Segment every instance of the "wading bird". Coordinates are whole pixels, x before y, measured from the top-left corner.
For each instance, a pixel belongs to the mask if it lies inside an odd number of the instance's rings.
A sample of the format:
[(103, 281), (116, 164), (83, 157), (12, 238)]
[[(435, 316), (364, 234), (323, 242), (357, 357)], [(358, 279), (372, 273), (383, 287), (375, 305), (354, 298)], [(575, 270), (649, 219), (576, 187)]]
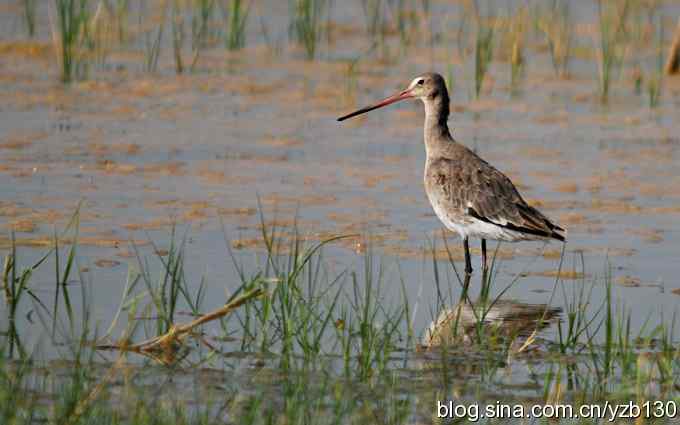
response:
[(565, 230), (534, 208), (527, 204), (509, 178), (481, 158), (471, 150), (454, 140), (450, 133), (447, 123), (449, 112), (449, 97), (444, 79), (438, 73), (425, 73), (413, 79), (408, 88), (377, 103), (338, 118), (341, 121), (405, 99), (419, 99), (424, 103), (425, 111), (424, 138), (426, 157), (424, 184), (427, 195), (436, 215), (448, 229), (459, 234), (462, 239), (465, 253), (465, 272), (469, 275), (472, 271), (468, 241), (471, 236), (481, 238), (482, 268), (487, 271), (486, 239), (513, 242), (528, 240), (552, 240), (565, 241)]

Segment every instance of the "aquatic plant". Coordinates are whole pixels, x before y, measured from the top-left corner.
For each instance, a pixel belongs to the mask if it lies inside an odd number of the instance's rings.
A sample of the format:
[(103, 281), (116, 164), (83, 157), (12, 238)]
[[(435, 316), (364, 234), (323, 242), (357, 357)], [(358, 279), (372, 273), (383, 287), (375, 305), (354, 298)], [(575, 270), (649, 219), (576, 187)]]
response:
[[(476, 401), (482, 392), (485, 398), (507, 396), (507, 379), (498, 375), (516, 363), (528, 373), (522, 390), (543, 403), (570, 403), (576, 408), (585, 403), (677, 398), (680, 364), (674, 330), (675, 316), (633, 332), (630, 311), (613, 300), (611, 266), (606, 266), (604, 277), (567, 285), (560, 278), (565, 256), (563, 251), (549, 304), (561, 295), (567, 310), (564, 320), (557, 322), (557, 340), (546, 340), (537, 335), (556, 309), (532, 307), (532, 317), (520, 331), (506, 330), (497, 323), (496, 309), (507, 305), (504, 294), (521, 279), (521, 273), (505, 283), (497, 268), (499, 246), (495, 250), (488, 275), (483, 273), (480, 285), (471, 285), (470, 274), (461, 280), (457, 263), (445, 240), (447, 262), (441, 260), (433, 243), (425, 255), (431, 262), (437, 298), (433, 313), (450, 308), (454, 318), (440, 331), (452, 333), (451, 343), (424, 347), (425, 354), (417, 353), (411, 321), (415, 310), (407, 298), (406, 283), (401, 279), (401, 295), (387, 300), (383, 290), (385, 284), (399, 285), (399, 279), (390, 279), (386, 264), (369, 248), (359, 260), (358, 268), (338, 271), (328, 268), (321, 249), (343, 237), (313, 242), (297, 231), (269, 225), (261, 212), (261, 241), (264, 248), (257, 265), (245, 266), (230, 248), (229, 252), (240, 281), (222, 306), (211, 312), (203, 312), (204, 277), (186, 276), (186, 235), (170, 234), (170, 248), (163, 255), (152, 240), (153, 262), (147, 260), (134, 244), (138, 269), (129, 271), (119, 308), (108, 330), (99, 337), (91, 312), (92, 299), (83, 295), (80, 312), (73, 302), (74, 290), (84, 288), (82, 273), (76, 277), (77, 219), (72, 219), (69, 233), (61, 232), (47, 253), (58, 265), (53, 276), (59, 300), (50, 307), (32, 290), (37, 269), (54, 266), (44, 261), (22, 270), (13, 240), (4, 271), (3, 287), (7, 304), (28, 293), (41, 323), (51, 333), (52, 321), (67, 320), (65, 333), (54, 332), (53, 345), (71, 347), (61, 360), (45, 367), (34, 351), (24, 350), (23, 358), (11, 361), (12, 332), (0, 332), (0, 421), (22, 425), (41, 421), (60, 424), (83, 423), (137, 424), (288, 423), (375, 423), (376, 415), (389, 418), (390, 423), (409, 423), (414, 417), (431, 415), (436, 402), (456, 393)], [(125, 357), (133, 353), (146, 354), (165, 366), (138, 365)], [(179, 308), (188, 308), (192, 319), (187, 324), (177, 324)], [(592, 306), (592, 288), (605, 291), (601, 305)], [(135, 342), (144, 321), (151, 339)], [(459, 306), (465, 307), (473, 320), (463, 327)], [(208, 349), (205, 353), (186, 343), (190, 338)], [(573, 267), (583, 267), (583, 254), (575, 254)], [(116, 350), (110, 360), (96, 350)], [(63, 261), (60, 245), (71, 244)], [(460, 286), (458, 302), (453, 297), (455, 284)], [(151, 355), (168, 352), (176, 355), (168, 357)], [(478, 291), (478, 300), (472, 301), (473, 291)]]
[(35, 34), (35, 26), (36, 4), (36, 0), (23, 0), (23, 14), (26, 25), (27, 32), (29, 37), (33, 37)]
[(308, 59), (313, 59), (317, 51), (318, 43), (321, 39), (324, 33), (324, 28), (322, 20), (329, 9), (329, 0), (289, 0), (289, 13), (290, 17), (289, 32), (295, 40), (303, 46)]
[(630, 8), (630, 0), (597, 0), (598, 13), (599, 33), (599, 43), (597, 56), (598, 62), (599, 86), (600, 101), (603, 103), (608, 103), (611, 82), (614, 74), (622, 65), (624, 53), (625, 29), (626, 22)]
[(61, 80), (66, 83), (70, 82), (76, 77), (76, 73), (82, 64), (80, 60), (82, 56), (81, 47), (89, 18), (89, 0), (55, 0), (57, 18), (56, 29), (53, 28), (53, 38), (58, 56), (61, 69)]
[(184, 70), (184, 64), (182, 54), (183, 46), (185, 38), (184, 25), (184, 13), (181, 8), (180, 0), (173, 0), (171, 16), (172, 32), (172, 48), (175, 67), (175, 72), (180, 75)]
[(194, 52), (194, 58), (192, 61), (192, 68), (196, 61), (201, 50), (207, 43), (207, 39), (209, 34), (210, 24), (215, 8), (215, 0), (194, 0), (192, 12), (191, 25), (191, 31), (192, 37), (191, 41), (192, 49)]
[(20, 336), (17, 330), (16, 324), (18, 307), (22, 299), (25, 294), (32, 294), (31, 290), (28, 286), (33, 269), (37, 268), (45, 257), (31, 267), (18, 272), (16, 263), (17, 253), (14, 231), (11, 234), (11, 244), (10, 251), (4, 259), (3, 266), (3, 277), (2, 284), (4, 291), (4, 299), (7, 306), (7, 315), (8, 329), (6, 329), (8, 357), (13, 358), (16, 352), (20, 357), (24, 357), (26, 353), (21, 342)]
[(510, 45), (509, 51), (510, 51), (511, 85), (513, 92), (516, 90), (525, 69), (525, 59), (524, 48), (527, 24), (527, 9), (523, 7), (514, 15), (510, 19), (507, 39)]
[(664, 71), (663, 43), (664, 39), (663, 20), (659, 15), (657, 27), (658, 29), (655, 33), (655, 37), (656, 42), (655, 49), (656, 50), (655, 65), (651, 74), (651, 77), (648, 78), (647, 84), (649, 104), (650, 109), (658, 106), (663, 81)]
[(151, 73), (156, 72), (158, 67), (158, 60), (160, 56), (166, 17), (167, 3), (164, 3), (160, 13), (160, 21), (158, 26), (155, 30), (144, 31), (144, 50), (145, 54), (144, 67), (144, 71)]
[(495, 23), (487, 23), (478, 17), (475, 41), (474, 71), (475, 75), (475, 96), (478, 98), (481, 92), (483, 82), (488, 70), (491, 61), (493, 57)]
[(378, 36), (384, 36), (383, 8), (382, 0), (362, 0), (362, 6), (366, 22), (367, 31), (370, 37), (374, 39)]
[(563, 78), (567, 77), (569, 72), (569, 65), (573, 41), (573, 23), (571, 22), (570, 7), (570, 2), (563, 0), (553, 0), (548, 7), (547, 12), (538, 12), (541, 14), (537, 23), (539, 29), (543, 33), (548, 44), (552, 65), (556, 76)]
[(245, 45), (245, 31), (248, 17), (250, 10), (250, 3), (246, 4), (245, 0), (230, 0), (228, 3), (228, 7), (224, 7), (223, 11), (225, 26), (225, 41), (226, 45), (229, 50), (237, 50), (243, 48)]
[(409, 45), (412, 40), (412, 36), (417, 29), (417, 14), (407, 7), (408, 0), (388, 0), (387, 4), (396, 23), (396, 28), (399, 34), (400, 44), (403, 46)]

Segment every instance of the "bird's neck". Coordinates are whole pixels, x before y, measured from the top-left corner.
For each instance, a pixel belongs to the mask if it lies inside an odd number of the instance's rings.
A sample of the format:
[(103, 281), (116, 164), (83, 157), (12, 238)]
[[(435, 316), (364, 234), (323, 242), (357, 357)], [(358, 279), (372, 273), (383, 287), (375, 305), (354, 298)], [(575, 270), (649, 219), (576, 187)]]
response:
[(452, 139), (447, 124), (449, 113), (449, 100), (448, 95), (445, 91), (430, 98), (424, 99), (425, 112), (424, 138), (427, 156), (436, 156), (439, 151), (443, 148), (445, 144), (451, 143)]

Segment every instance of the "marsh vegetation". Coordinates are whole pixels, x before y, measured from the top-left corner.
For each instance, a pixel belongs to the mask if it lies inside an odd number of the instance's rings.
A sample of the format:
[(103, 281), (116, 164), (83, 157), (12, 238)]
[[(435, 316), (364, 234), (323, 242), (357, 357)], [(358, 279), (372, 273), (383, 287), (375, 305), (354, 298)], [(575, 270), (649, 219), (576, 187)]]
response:
[[(679, 5), (675, 2), (621, 0), (525, 2), (386, 0), (288, 0), (53, 0), (11, 2), (0, 7), (0, 254), (2, 261), (0, 316), (0, 422), (9, 424), (436, 423), (436, 401), (452, 399), (465, 403), (573, 404), (659, 400), (680, 401), (676, 315), (680, 200), (677, 79), (663, 73)], [(337, 130), (334, 117), (390, 92), (413, 74), (430, 68), (446, 75), (451, 90), (453, 135), (511, 176), (529, 200), (570, 230), (567, 246), (530, 244), (496, 246), (490, 274), (462, 277), (462, 253), (455, 235), (442, 232), (423, 195), (420, 105), (402, 105)]]

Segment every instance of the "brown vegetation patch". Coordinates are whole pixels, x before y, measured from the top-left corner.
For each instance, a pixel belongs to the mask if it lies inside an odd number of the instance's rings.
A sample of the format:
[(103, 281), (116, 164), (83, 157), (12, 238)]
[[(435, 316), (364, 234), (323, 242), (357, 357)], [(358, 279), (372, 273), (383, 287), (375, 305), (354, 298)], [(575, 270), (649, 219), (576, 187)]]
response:
[(338, 199), (333, 195), (309, 194), (296, 197), (291, 197), (275, 194), (271, 194), (261, 200), (264, 205), (273, 205), (284, 204), (312, 206), (327, 206), (336, 203)]
[(555, 192), (566, 193), (576, 193), (579, 191), (579, 187), (576, 183), (572, 182), (566, 182), (558, 184), (554, 188)]
[(125, 97), (151, 97), (155, 98), (164, 97), (178, 92), (183, 86), (178, 78), (168, 79), (159, 79), (144, 79), (142, 80), (138, 79), (130, 81), (125, 88), (121, 88), (120, 93), (124, 93)]
[(134, 250), (126, 249), (121, 249), (117, 251), (116, 256), (123, 258), (135, 258), (137, 255), (135, 251)]
[(224, 171), (202, 170), (198, 171), (198, 176), (203, 180), (208, 183), (216, 184), (220, 184), (224, 183), (226, 179)]
[(162, 228), (170, 226), (173, 224), (172, 220), (165, 218), (158, 218), (149, 221), (136, 223), (127, 223), (122, 225), (122, 227), (130, 231), (145, 230), (157, 230)]
[(605, 255), (610, 257), (615, 256), (620, 256), (629, 257), (633, 255), (637, 252), (635, 249), (628, 248), (596, 247), (580, 248), (579, 250), (585, 254)]
[(660, 198), (660, 197), (676, 195), (677, 190), (673, 190), (673, 188), (668, 187), (664, 185), (658, 184), (653, 184), (639, 184), (639, 191), (640, 195)]
[(558, 222), (563, 225), (579, 225), (591, 222), (582, 214), (574, 212), (570, 212), (568, 213), (560, 214), (558, 217)]
[(266, 246), (263, 239), (259, 238), (244, 238), (242, 239), (236, 239), (231, 241), (231, 245), (233, 249), (239, 250), (252, 249), (264, 249)]
[(533, 118), (532, 122), (539, 124), (554, 125), (558, 124), (565, 125), (568, 123), (569, 119), (566, 114), (555, 114), (553, 115), (541, 115)]
[(646, 209), (645, 212), (649, 213), (658, 214), (680, 214), (680, 205), (676, 205), (678, 206), (655, 207)]
[(270, 135), (262, 139), (261, 139), (264, 144), (275, 147), (292, 147), (301, 146), (305, 143), (301, 139), (286, 137), (277, 137)]
[(39, 131), (22, 134), (14, 134), (7, 136), (4, 140), (0, 142), (0, 149), (4, 149), (19, 150), (24, 149), (28, 147), (34, 142), (38, 141), (47, 137), (49, 135), (45, 132)]
[(199, 170), (198, 175), (205, 183), (212, 184), (227, 184), (246, 185), (254, 182), (257, 180), (256, 177), (245, 176), (235, 175), (226, 175), (225, 171), (207, 170)]
[(14, 242), (7, 236), (3, 234), (0, 234), (0, 249), (11, 249), (13, 242), (15, 246), (26, 247), (47, 247), (52, 246), (53, 242), (53, 238), (49, 237), (23, 238), (15, 238)]
[(53, 53), (53, 48), (50, 43), (31, 40), (29, 41), (18, 41), (0, 42), (0, 56), (14, 56), (29, 59), (51, 60)]
[(180, 176), (187, 174), (184, 169), (186, 163), (177, 161), (175, 162), (166, 162), (147, 165), (142, 168), (144, 173), (165, 175)]
[(634, 228), (632, 229), (626, 229), (626, 234), (638, 236), (644, 241), (650, 243), (658, 243), (664, 241), (663, 231), (659, 229), (641, 228)]
[(332, 221), (342, 223), (352, 223), (363, 224), (383, 221), (387, 216), (385, 211), (372, 210), (368, 211), (352, 213), (348, 212), (338, 212), (336, 211), (328, 213), (326, 217)]
[(547, 259), (558, 259), (562, 257), (562, 249), (546, 249), (542, 251), (542, 256)]
[(102, 159), (104, 160), (99, 160), (94, 164), (85, 164), (80, 167), (84, 170), (92, 170), (101, 171), (107, 174), (114, 175), (129, 175), (134, 173), (138, 171), (137, 165), (131, 164), (119, 163), (115, 161), (108, 159)]
[[(107, 248), (118, 248), (128, 243), (129, 242), (136, 246), (143, 246), (151, 244), (146, 240), (133, 240), (129, 241), (120, 239), (109, 234), (104, 234), (97, 236), (80, 236), (78, 239), (78, 244), (84, 246), (93, 246)], [(66, 240), (67, 243), (71, 243), (71, 240)]]
[(576, 280), (585, 278), (587, 276), (581, 272), (564, 270), (545, 270), (547, 271), (533, 272), (526, 272), (521, 275), (528, 276), (538, 276), (543, 277), (556, 278), (568, 280)]
[(21, 207), (14, 203), (7, 201), (0, 201), (0, 217), (4, 216), (5, 217), (16, 217), (20, 215), (30, 214), (33, 211), (29, 208)]
[(639, 278), (630, 276), (628, 275), (624, 275), (626, 276), (621, 276), (617, 277), (614, 281), (615, 284), (626, 287), (637, 287), (641, 286), (641, 282)]
[(188, 205), (189, 208), (190, 209), (183, 214), (183, 218), (188, 221), (203, 219), (209, 217), (207, 209), (212, 208), (208, 202), (202, 201), (198, 201), (200, 202), (195, 202)]
[(122, 105), (118, 105), (111, 108), (106, 114), (110, 117), (114, 116), (120, 118), (130, 119), (131, 118), (138, 117), (140, 114), (139, 108), (135, 107), (134, 105), (128, 104), (124, 104)]
[(6, 226), (16, 232), (28, 233), (32, 233), (36, 230), (36, 225), (31, 219), (27, 218), (23, 218), (21, 219), (13, 220)]
[(14, 93), (6, 97), (15, 105), (20, 108), (27, 109), (41, 106), (64, 110), (71, 109), (76, 103), (79, 98), (74, 92), (67, 91), (64, 87), (56, 86), (50, 86), (43, 89), (38, 89), (28, 93), (24, 91)]
[(611, 199), (593, 199), (589, 209), (605, 213), (614, 214), (637, 214), (641, 213), (643, 209), (639, 206), (634, 204), (632, 201)]
[(257, 208), (252, 208), (243, 207), (241, 208), (218, 208), (218, 215), (225, 216), (223, 215), (242, 216), (251, 216), (257, 214)]
[(103, 268), (110, 268), (115, 267), (121, 264), (120, 262), (115, 260), (102, 258), (95, 261), (95, 265), (98, 267)]

